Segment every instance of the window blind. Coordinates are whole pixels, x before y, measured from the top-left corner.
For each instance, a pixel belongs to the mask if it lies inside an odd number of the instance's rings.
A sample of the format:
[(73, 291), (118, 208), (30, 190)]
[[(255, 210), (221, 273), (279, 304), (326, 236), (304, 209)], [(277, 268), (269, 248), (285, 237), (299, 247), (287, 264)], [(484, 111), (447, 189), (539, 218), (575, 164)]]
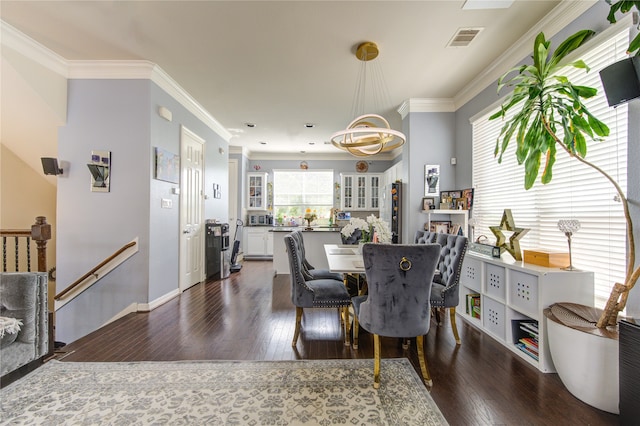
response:
[(314, 210), (319, 218), (328, 218), (333, 204), (333, 178), (334, 174), (332, 170), (319, 170), (315, 171), (303, 170), (286, 170), (274, 170), (274, 183), (273, 187), (274, 197), (274, 207), (276, 216), (283, 215), (290, 217), (303, 217), (307, 208)]
[[(523, 249), (539, 248), (568, 251), (567, 238), (556, 226), (559, 219), (578, 219), (582, 228), (572, 236), (572, 259), (574, 267), (595, 272), (595, 306), (604, 307), (613, 284), (624, 280), (626, 256), (626, 225), (621, 203), (614, 201), (616, 191), (609, 181), (597, 172), (573, 159), (559, 149), (553, 171), (554, 176), (550, 184), (544, 185), (539, 181), (528, 191), (524, 189), (524, 166), (518, 165), (515, 155), (516, 144), (512, 139), (500, 165), (494, 155), (495, 144), (503, 124), (502, 120), (488, 121), (497, 108), (473, 121), (473, 185), (475, 189), (473, 215), (476, 221), (475, 236), (486, 235), (492, 243), (495, 239), (488, 226), (499, 225), (504, 208), (511, 208), (516, 226), (531, 229), (520, 241)], [(598, 95), (585, 101), (588, 110), (610, 127), (610, 136), (601, 142), (588, 142), (587, 160), (603, 169), (618, 182), (625, 193), (627, 186), (627, 104), (614, 108), (608, 106), (598, 72), (606, 66), (627, 57), (626, 52), (629, 42), (629, 31), (627, 29), (591, 48), (580, 56), (590, 68), (590, 72), (568, 66), (560, 72), (574, 84), (597, 88)]]

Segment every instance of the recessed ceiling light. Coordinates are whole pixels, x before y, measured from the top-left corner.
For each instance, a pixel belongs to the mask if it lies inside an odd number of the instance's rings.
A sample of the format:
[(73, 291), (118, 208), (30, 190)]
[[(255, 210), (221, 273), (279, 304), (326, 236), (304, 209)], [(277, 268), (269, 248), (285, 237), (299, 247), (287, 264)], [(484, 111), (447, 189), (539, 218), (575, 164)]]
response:
[(309, 145), (315, 145), (315, 142), (309, 142)]
[(305, 151), (300, 151), (301, 154), (305, 154), (307, 152)]
[(262, 145), (266, 145), (268, 143), (264, 141), (262, 141), (258, 142)]
[(306, 123), (305, 126), (307, 128), (314, 128), (315, 126), (315, 124), (311, 123)]
[(255, 128), (256, 126), (256, 124), (251, 122), (246, 122), (245, 125), (250, 128)]

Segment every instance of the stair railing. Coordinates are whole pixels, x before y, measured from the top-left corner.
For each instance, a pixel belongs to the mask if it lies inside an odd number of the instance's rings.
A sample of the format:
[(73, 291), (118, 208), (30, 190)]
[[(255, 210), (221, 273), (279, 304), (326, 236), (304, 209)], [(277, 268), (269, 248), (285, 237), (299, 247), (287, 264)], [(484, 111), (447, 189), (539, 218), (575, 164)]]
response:
[(61, 292), (54, 296), (55, 302), (55, 310), (57, 310), (72, 300), (84, 291), (90, 287), (134, 254), (138, 252), (138, 239), (136, 238), (116, 251), (75, 281)]

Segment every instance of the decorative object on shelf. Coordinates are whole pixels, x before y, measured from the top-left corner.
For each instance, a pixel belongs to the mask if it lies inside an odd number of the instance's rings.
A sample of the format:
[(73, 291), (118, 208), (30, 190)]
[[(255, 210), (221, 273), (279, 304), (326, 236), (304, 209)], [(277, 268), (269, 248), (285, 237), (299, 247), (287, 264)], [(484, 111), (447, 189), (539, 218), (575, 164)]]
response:
[[(349, 238), (358, 228), (361, 233), (361, 238), (360, 242), (365, 243), (369, 242), (390, 243), (392, 237), (389, 225), (387, 222), (373, 215), (369, 215), (366, 220), (360, 218), (354, 217), (349, 220), (349, 223), (342, 228), (341, 233), (344, 237)], [(374, 241), (375, 238), (378, 241)]]
[(440, 179), (439, 181), (440, 171), (440, 165), (425, 165), (425, 189), (424, 196), (437, 196), (440, 192), (439, 187)]
[(311, 223), (318, 218), (315, 210), (313, 211), (309, 208), (307, 208), (305, 212), (304, 220), (308, 223), (307, 224), (306, 230), (313, 230), (312, 226), (311, 228)]
[(579, 270), (573, 266), (572, 261), (572, 246), (571, 248), (572, 235), (576, 233), (580, 228), (580, 222), (574, 218), (570, 220), (559, 220), (557, 225), (559, 230), (564, 233), (567, 238), (568, 243), (569, 255), (569, 266), (561, 269), (570, 271)]
[(355, 169), (357, 172), (364, 173), (368, 171), (368, 163), (365, 161), (358, 161), (357, 163), (356, 161)]
[(480, 243), (476, 242), (470, 242), (469, 245), (469, 250), (477, 253), (489, 256), (496, 258), (500, 258), (504, 248), (499, 247), (487, 244)]
[[(522, 228), (516, 227), (513, 219), (511, 209), (505, 209), (499, 226), (491, 226), (490, 229), (497, 239), (495, 246), (502, 247), (511, 254), (514, 259), (518, 261), (522, 261), (522, 253), (520, 247), (519, 240), (527, 234), (529, 230), (528, 228)], [(508, 241), (507, 241), (503, 231), (511, 231), (512, 233)]]
[(299, 165), (300, 169), (305, 170), (307, 170), (309, 167), (307, 162), (305, 161), (301, 161)]
[(431, 210), (435, 209), (435, 198), (431, 197), (424, 197), (423, 200), (422, 210)]
[(469, 218), (468, 223), (470, 230), (469, 237), (469, 241), (472, 242), (476, 242), (475, 239), (475, 227), (478, 223), (478, 219), (475, 217), (471, 217), (473, 218)]
[[(404, 134), (391, 128), (387, 120), (378, 114), (364, 113), (366, 98), (377, 100), (385, 104), (373, 106), (377, 110), (384, 110), (391, 105), (390, 98), (383, 77), (382, 70), (377, 67), (371, 75), (375, 78), (372, 85), (377, 87), (379, 93), (375, 93), (376, 87), (369, 89), (369, 96), (367, 96), (367, 63), (377, 58), (379, 51), (378, 46), (372, 42), (365, 42), (358, 45), (356, 51), (356, 58), (362, 62), (362, 66), (352, 108), (352, 116), (358, 116), (349, 123), (346, 130), (342, 130), (333, 134), (330, 139), (332, 144), (338, 148), (360, 157), (373, 155), (384, 152), (388, 152), (405, 144), (406, 138)], [(372, 66), (376, 68), (377, 63), (373, 61)]]
[[(90, 188), (92, 192), (110, 192), (110, 181), (111, 151), (91, 151), (91, 162), (87, 164), (87, 166), (91, 174), (91, 184)], [(178, 177), (179, 175), (179, 166), (178, 168)]]
[(461, 197), (466, 199), (466, 209), (469, 210), (473, 207), (473, 201), (474, 189), (472, 188), (462, 190), (462, 191)]

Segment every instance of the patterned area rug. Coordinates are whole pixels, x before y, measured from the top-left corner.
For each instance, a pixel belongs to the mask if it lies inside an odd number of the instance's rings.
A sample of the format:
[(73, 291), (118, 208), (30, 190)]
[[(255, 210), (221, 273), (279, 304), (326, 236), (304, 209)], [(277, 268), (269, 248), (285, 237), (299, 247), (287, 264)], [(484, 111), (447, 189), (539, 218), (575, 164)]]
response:
[(51, 361), (25, 377), (0, 390), (0, 424), (131, 425), (166, 424), (175, 425), (327, 425), (335, 424), (364, 425), (447, 425), (446, 421), (408, 360), (404, 359), (382, 359), (380, 390), (373, 389), (373, 360), (274, 361), (131, 362), (127, 363), (79, 363)]

